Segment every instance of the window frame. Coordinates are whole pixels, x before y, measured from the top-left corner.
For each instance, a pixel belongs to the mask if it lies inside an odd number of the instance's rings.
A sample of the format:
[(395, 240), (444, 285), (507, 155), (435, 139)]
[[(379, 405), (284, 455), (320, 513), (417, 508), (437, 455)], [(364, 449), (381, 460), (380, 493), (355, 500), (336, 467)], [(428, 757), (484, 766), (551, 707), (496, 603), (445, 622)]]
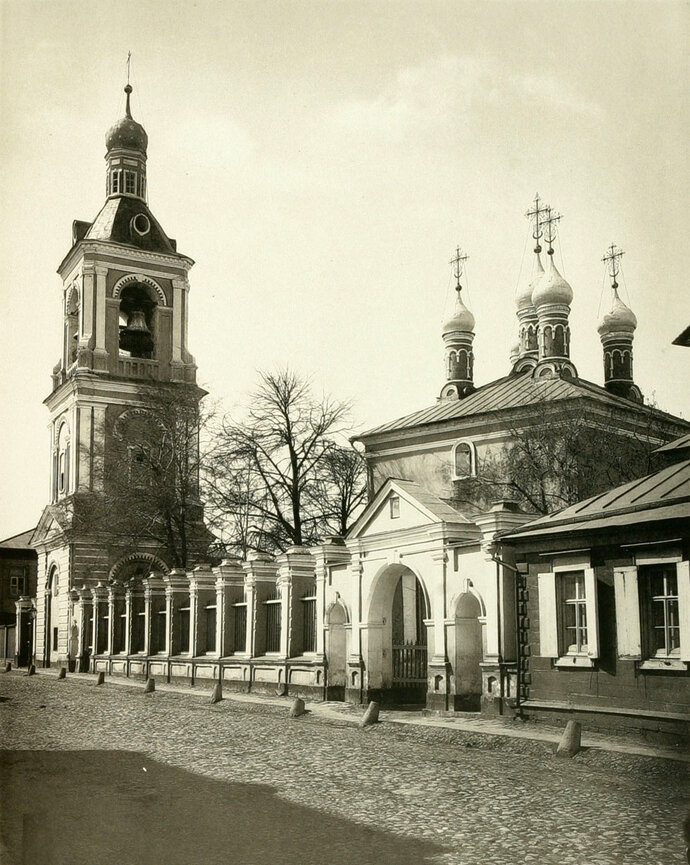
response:
[[(451, 473), (453, 482), (477, 476), (477, 461), (476, 446), (473, 441), (466, 439), (461, 439), (454, 444), (451, 451)], [(467, 447), (468, 451), (470, 464), (469, 473), (461, 474), (457, 472), (457, 452), (460, 447)]]
[[(597, 576), (588, 559), (574, 561), (552, 566), (550, 571), (538, 574), (540, 656), (551, 658), (555, 667), (568, 669), (593, 668), (600, 654), (597, 588)], [(572, 651), (566, 641), (565, 630), (565, 612), (562, 588), (562, 577), (579, 572), (583, 573), (584, 597), (580, 600), (584, 605), (586, 619), (587, 637), (586, 649)]]
[(391, 520), (395, 519), (399, 519), (401, 515), (400, 510), (400, 495), (394, 494), (389, 497), (389, 516)]

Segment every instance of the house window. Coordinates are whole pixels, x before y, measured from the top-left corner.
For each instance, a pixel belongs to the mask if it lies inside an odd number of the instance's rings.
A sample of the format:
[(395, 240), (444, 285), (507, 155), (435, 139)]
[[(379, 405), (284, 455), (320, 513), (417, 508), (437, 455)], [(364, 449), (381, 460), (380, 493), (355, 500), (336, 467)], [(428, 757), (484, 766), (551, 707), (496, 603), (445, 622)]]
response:
[(400, 517), (400, 500), (398, 496), (393, 496), (389, 499), (390, 515), (390, 519), (396, 519)]
[(125, 193), (130, 194), (135, 194), (136, 186), (136, 174), (128, 170), (125, 174)]
[(561, 618), (562, 622), (561, 635), (562, 639), (561, 654), (576, 654), (587, 653), (587, 616), (584, 575), (584, 571), (577, 571), (559, 574)]
[(476, 454), (474, 444), (470, 442), (459, 442), (453, 447), (452, 454), (452, 464), (453, 480), (459, 480), (477, 475), (476, 474)]
[(646, 648), (645, 654), (649, 657), (680, 657), (680, 628), (678, 590), (678, 577), (675, 564), (642, 567), (639, 570), (638, 577), (641, 587), (642, 618)]
[(24, 575), (23, 569), (17, 568), (11, 568), (9, 572), (10, 574), (10, 598), (18, 598), (26, 594), (26, 578)]
[(554, 571), (540, 574), (538, 578), (539, 606), (539, 656), (554, 659), (556, 666), (569, 668), (576, 667), (593, 667), (593, 659), (599, 658), (599, 642), (597, 604), (597, 580), (593, 569), (588, 567), (576, 570), (571, 566), (554, 567)]

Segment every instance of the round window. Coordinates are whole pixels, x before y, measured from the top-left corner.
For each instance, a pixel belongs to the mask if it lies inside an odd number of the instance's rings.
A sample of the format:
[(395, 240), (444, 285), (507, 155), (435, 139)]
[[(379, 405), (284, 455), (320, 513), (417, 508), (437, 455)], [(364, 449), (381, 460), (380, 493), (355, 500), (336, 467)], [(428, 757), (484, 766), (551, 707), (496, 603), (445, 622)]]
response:
[(151, 227), (149, 218), (143, 213), (138, 213), (131, 219), (131, 227), (138, 235), (143, 236), (149, 232)]

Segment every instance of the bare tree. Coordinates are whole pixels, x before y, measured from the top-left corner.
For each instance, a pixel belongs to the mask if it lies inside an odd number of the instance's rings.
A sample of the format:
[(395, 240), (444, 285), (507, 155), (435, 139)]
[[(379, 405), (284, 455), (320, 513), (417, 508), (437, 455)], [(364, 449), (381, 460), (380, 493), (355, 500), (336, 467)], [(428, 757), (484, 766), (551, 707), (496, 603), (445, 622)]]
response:
[(158, 552), (171, 566), (185, 568), (205, 557), (211, 536), (204, 524), (203, 507), (200, 500), (200, 476), (203, 460), (210, 458), (200, 450), (200, 434), (209, 423), (208, 412), (201, 407), (202, 390), (190, 385), (141, 386), (137, 405), (107, 416), (103, 439), (92, 447), (94, 463), (103, 465), (103, 488), (73, 496), (74, 530), (81, 534), (96, 533), (111, 543), (136, 549), (143, 545)]
[(515, 499), (532, 512), (545, 514), (598, 494), (617, 485), (640, 478), (654, 470), (657, 464), (654, 451), (660, 444), (680, 434), (679, 424), (651, 406), (636, 407), (623, 424), (620, 417), (590, 408), (582, 402), (568, 406), (543, 403), (528, 421), (513, 421), (509, 427), (510, 440), (502, 449), (481, 461), (476, 477), (456, 482), (454, 499), (458, 502), (469, 502), (481, 507), (502, 496)]
[(246, 415), (241, 423), (226, 418), (219, 430), (214, 475), (208, 478), (210, 488), (206, 492), (223, 527), (222, 536), (244, 555), (250, 549), (266, 551), (285, 550), (288, 546), (314, 543), (326, 532), (346, 528), (349, 516), (361, 499), (357, 490), (357, 459), (349, 457), (349, 450), (336, 444), (344, 437), (349, 421), (349, 406), (325, 396), (317, 400), (309, 382), (288, 369), (275, 373), (261, 372), (257, 389), (251, 394)]

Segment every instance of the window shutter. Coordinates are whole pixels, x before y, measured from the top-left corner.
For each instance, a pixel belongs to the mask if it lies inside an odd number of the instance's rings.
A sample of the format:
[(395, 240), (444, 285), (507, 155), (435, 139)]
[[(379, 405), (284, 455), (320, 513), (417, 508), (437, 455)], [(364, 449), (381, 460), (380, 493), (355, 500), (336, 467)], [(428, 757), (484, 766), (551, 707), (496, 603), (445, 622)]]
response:
[(616, 617), (617, 651), (618, 658), (641, 660), (641, 636), (640, 613), (637, 566), (614, 568), (615, 613)]
[(555, 658), (559, 657), (556, 599), (555, 573), (550, 572), (540, 574), (538, 578), (540, 656)]
[(585, 593), (587, 616), (587, 634), (588, 656), (594, 658), (599, 658), (599, 630), (597, 596), (597, 581), (594, 569), (590, 568), (584, 569), (585, 583)]
[(683, 561), (676, 564), (678, 581), (678, 598), (680, 633), (680, 644), (681, 660), (690, 662), (690, 561)]

